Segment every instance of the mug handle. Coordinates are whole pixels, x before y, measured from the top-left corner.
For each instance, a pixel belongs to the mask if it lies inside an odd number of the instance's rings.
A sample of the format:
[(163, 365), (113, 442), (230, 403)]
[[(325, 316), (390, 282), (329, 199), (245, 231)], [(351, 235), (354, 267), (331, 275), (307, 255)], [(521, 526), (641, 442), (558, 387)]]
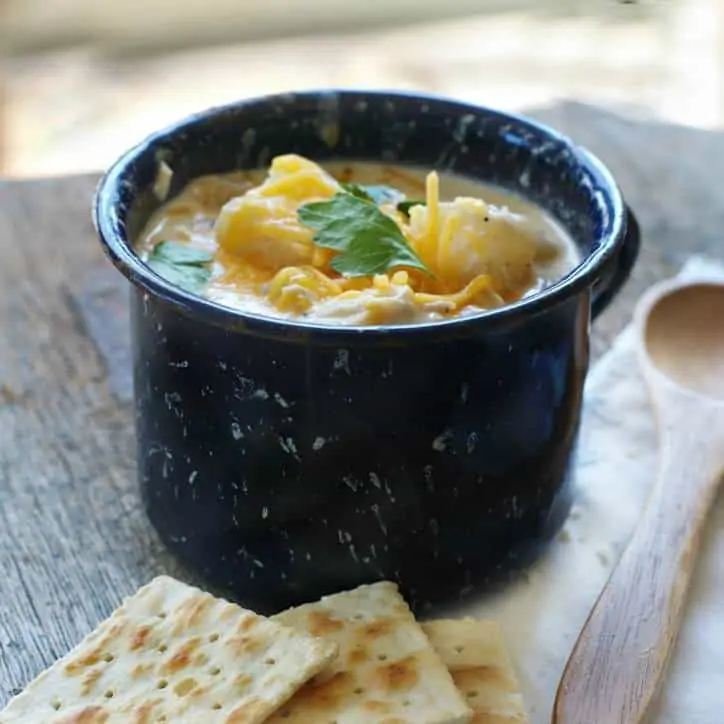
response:
[(594, 285), (591, 312), (592, 320), (597, 318), (609, 305), (627, 280), (636, 261), (640, 247), (640, 227), (637, 219), (630, 207), (626, 206), (626, 227), (624, 240), (621, 249), (613, 261), (611, 270)]

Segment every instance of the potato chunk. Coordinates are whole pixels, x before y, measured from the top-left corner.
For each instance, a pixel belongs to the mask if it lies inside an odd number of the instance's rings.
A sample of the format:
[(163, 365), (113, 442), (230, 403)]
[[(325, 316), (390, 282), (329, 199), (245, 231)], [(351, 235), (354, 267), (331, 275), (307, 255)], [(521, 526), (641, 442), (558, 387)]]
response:
[(253, 264), (275, 268), (308, 264), (312, 262), (314, 254), (312, 230), (300, 224), (297, 215), (298, 207), (304, 203), (330, 198), (340, 188), (338, 183), (318, 165), (299, 156), (291, 154), (275, 158), (271, 165), (268, 177), (261, 185), (227, 202), (222, 208), (217, 219), (214, 232), (219, 246), (228, 252)]
[[(514, 291), (530, 284), (539, 243), (529, 227), (525, 218), (503, 207), (490, 206), (480, 199), (460, 197), (451, 202), (440, 202), (439, 207), (439, 217), (436, 230), (435, 261), (438, 273), (456, 286), (465, 285), (481, 274), (490, 275), (497, 290)], [(422, 238), (429, 233), (428, 210), (426, 206), (421, 205), (410, 208), (410, 230), (413, 237)]]

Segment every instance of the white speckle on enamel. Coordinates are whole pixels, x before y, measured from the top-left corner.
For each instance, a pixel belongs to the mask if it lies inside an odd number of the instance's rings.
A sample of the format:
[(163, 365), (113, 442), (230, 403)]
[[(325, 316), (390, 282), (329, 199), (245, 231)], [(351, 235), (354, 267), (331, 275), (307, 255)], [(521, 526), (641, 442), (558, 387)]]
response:
[(344, 349), (337, 349), (335, 358), (333, 362), (333, 370), (344, 370), (347, 375), (351, 375), (349, 364), (349, 354), (348, 350)]
[(465, 114), (459, 118), (455, 128), (453, 129), (452, 136), (456, 142), (462, 144), (464, 141), (470, 125), (475, 119), (474, 114)]
[(193, 484), (198, 475), (198, 470), (193, 470), (189, 476), (188, 480), (189, 484)]
[(381, 489), (382, 485), (379, 476), (375, 473), (370, 471), (369, 476), (370, 481), (376, 488)]
[(356, 562), (359, 562), (359, 559), (357, 555), (356, 550), (354, 545), (350, 543), (349, 546), (349, 550), (352, 557)]
[(469, 390), (469, 386), (467, 383), (463, 383), (461, 386), (460, 396), (460, 400), (464, 403), (467, 402)]
[(310, 561), (311, 559), (311, 554), (308, 552), (306, 552), (305, 557), (307, 561)]
[(234, 421), (231, 424), (231, 433), (234, 439), (234, 440), (238, 440), (244, 437), (244, 434), (238, 422)]
[(268, 517), (269, 513), (269, 511), (267, 507), (265, 505), (263, 508), (262, 506), (261, 515), (262, 519), (266, 519)]
[(279, 393), (275, 393), (274, 395), (274, 399), (281, 407), (285, 408), (289, 408), (289, 404)]
[(346, 476), (342, 476), (342, 482), (346, 485), (354, 492), (358, 491), (358, 487), (357, 483), (352, 476), (348, 475), (344, 475)]
[(164, 399), (168, 410), (172, 412), (177, 418), (181, 418), (183, 415), (183, 410), (179, 406), (182, 400), (181, 395), (177, 392), (164, 393)]
[(162, 466), (161, 474), (163, 479), (167, 478), (168, 474), (173, 468), (173, 457), (170, 451), (165, 448), (160, 449), (162, 450), (155, 450), (154, 452), (158, 451), (162, 452), (164, 456)]
[(188, 368), (189, 364), (189, 363), (186, 359), (185, 361), (171, 362), (167, 363), (169, 367), (180, 368)]
[(379, 508), (378, 504), (372, 504), (370, 507), (374, 514), (381, 530), (386, 536), (387, 533), (387, 528), (382, 519)]
[(445, 450), (447, 446), (447, 442), (451, 436), (450, 431), (445, 431), (435, 438), (432, 442), (432, 449), (438, 452), (441, 452)]
[(297, 459), (300, 460), (298, 453), (295, 442), (291, 437), (283, 438), (279, 437), (279, 443), (281, 447), (286, 453), (291, 455)]
[(424, 465), (423, 472), (423, 477), (428, 491), (432, 492), (434, 489), (434, 482), (432, 472), (433, 470), (432, 465)]
[(261, 399), (267, 399), (271, 396), (265, 389), (258, 387), (253, 379), (236, 374), (235, 377), (234, 395), (238, 400)]
[(479, 439), (477, 433), (472, 432), (468, 435), (466, 445), (467, 453), (470, 454), (473, 452), (476, 446)]
[(312, 446), (312, 450), (316, 451), (320, 450), (325, 444), (326, 442), (325, 438), (317, 436), (314, 440)]
[(259, 568), (264, 568), (264, 564), (259, 560), (257, 559), (253, 559), (253, 564)]

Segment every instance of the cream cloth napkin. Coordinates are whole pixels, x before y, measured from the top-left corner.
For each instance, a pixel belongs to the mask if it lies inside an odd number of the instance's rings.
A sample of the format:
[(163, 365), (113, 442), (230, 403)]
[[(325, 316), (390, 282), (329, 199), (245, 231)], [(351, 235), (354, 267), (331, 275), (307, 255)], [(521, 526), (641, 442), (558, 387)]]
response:
[[(532, 724), (549, 724), (556, 689), (570, 652), (590, 610), (636, 524), (656, 472), (657, 440), (645, 385), (638, 370), (631, 327), (625, 330), (600, 362), (591, 371), (588, 378), (575, 483), (575, 503), (568, 521), (544, 558), (498, 594), (467, 606), (460, 613), (500, 621), (520, 676)], [(685, 619), (667, 679), (650, 719), (651, 724), (724, 724), (724, 494), (715, 505), (702, 546)], [(724, 265), (696, 257), (687, 264), (679, 276), (724, 280)], [(580, 724), (610, 724), (602, 721)]]

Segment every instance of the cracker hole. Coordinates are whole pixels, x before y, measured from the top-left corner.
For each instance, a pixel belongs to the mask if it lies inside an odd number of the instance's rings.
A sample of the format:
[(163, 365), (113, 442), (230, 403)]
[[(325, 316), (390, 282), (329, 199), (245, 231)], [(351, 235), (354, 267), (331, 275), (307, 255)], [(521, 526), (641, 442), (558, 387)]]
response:
[(476, 690), (471, 690), (467, 692), (466, 695), (469, 698), (473, 698), (477, 697), (479, 692)]
[(174, 691), (177, 695), (182, 697), (186, 695), (194, 689), (198, 685), (195, 679), (191, 677), (184, 679), (174, 686)]
[(353, 694), (360, 695), (364, 693), (364, 689), (362, 687), (358, 687), (353, 690)]
[(51, 703), (52, 708), (56, 711), (60, 710), (62, 706), (62, 702), (58, 699), (54, 699)]
[(222, 709), (222, 704), (221, 704), (217, 702), (212, 705), (212, 709), (214, 710), (218, 710)]
[[(360, 613), (358, 613), (353, 616), (353, 618), (356, 620), (362, 620), (364, 617), (364, 615)], [(336, 724), (333, 722), (329, 724)]]
[(463, 652), (464, 651), (464, 647), (462, 646), (455, 646), (454, 648), (455, 652), (459, 654)]
[(165, 689), (168, 685), (168, 681), (164, 679), (163, 679), (158, 682), (157, 687), (159, 689)]
[(104, 697), (107, 699), (110, 699), (114, 697), (114, 691), (112, 690), (108, 690), (104, 693)]
[(379, 661), (386, 661), (388, 657), (386, 654), (382, 653), (383, 654), (379, 654), (377, 657)]
[(167, 615), (165, 612), (161, 612), (157, 614), (158, 618), (163, 619), (164, 619), (168, 616)]
[(103, 661), (107, 662), (105, 663), (110, 663), (114, 660), (114, 656), (110, 653), (105, 653), (103, 656)]
[(272, 665), (276, 664), (276, 659), (272, 657), (269, 657), (265, 659), (264, 663), (267, 665)]
[(408, 707), (410, 706), (412, 702), (408, 699), (404, 699), (402, 703), (404, 707)]
[(210, 669), (210, 675), (215, 676), (221, 673), (221, 671), (220, 667), (216, 666), (215, 666)]
[(158, 651), (161, 653), (165, 653), (166, 652), (168, 648), (166, 644), (162, 644), (158, 647)]
[(219, 634), (217, 633), (213, 633), (209, 636), (209, 640), (212, 644), (213, 643), (219, 640)]

